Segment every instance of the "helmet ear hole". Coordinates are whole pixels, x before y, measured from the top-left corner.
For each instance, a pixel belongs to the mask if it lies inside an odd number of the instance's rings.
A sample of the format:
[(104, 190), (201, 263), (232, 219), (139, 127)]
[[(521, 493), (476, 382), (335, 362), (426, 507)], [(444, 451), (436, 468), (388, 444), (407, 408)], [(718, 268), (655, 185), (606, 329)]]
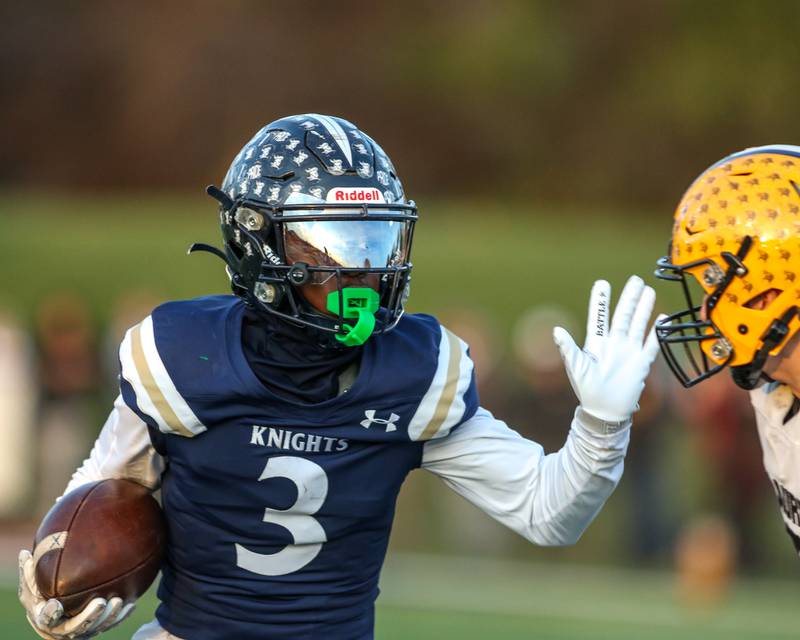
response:
[(746, 308), (762, 311), (766, 310), (783, 292), (782, 290), (775, 288), (771, 288), (766, 291), (759, 293), (744, 304)]

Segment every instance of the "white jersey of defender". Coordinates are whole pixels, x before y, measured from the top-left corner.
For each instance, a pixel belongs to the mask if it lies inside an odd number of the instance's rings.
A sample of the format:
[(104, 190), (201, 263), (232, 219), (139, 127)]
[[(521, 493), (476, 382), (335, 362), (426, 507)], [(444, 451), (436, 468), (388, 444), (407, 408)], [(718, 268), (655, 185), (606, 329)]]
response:
[(797, 544), (800, 544), (800, 413), (796, 414), (784, 424), (784, 419), (791, 407), (794, 400), (794, 394), (788, 386), (772, 383), (760, 387), (750, 392), (751, 400), (755, 413), (758, 431), (763, 453), (763, 463), (778, 497), (784, 522)]

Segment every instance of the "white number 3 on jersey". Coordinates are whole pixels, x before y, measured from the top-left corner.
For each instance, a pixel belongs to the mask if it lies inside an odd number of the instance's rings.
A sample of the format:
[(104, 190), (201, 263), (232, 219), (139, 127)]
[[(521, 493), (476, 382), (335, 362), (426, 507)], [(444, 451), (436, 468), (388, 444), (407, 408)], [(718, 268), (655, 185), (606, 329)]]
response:
[(239, 544), (235, 544), (238, 566), (248, 571), (265, 576), (275, 576), (284, 575), (297, 571), (307, 565), (317, 556), (327, 539), (324, 529), (313, 516), (322, 506), (326, 498), (328, 490), (328, 480), (325, 471), (315, 463), (303, 458), (288, 456), (277, 456), (269, 459), (258, 481), (276, 477), (284, 477), (290, 479), (297, 487), (298, 497), (295, 503), (286, 510), (266, 508), (263, 521), (281, 526), (288, 530), (294, 539), (294, 543), (273, 554), (262, 554), (251, 551)]

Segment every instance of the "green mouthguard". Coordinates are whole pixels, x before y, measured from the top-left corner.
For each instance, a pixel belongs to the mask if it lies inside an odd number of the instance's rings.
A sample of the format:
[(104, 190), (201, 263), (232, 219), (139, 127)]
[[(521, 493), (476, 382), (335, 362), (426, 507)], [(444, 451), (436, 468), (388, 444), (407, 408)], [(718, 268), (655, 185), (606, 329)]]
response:
[[(379, 308), (380, 296), (375, 290), (367, 287), (346, 287), (341, 290), (344, 307), (340, 315), (345, 318), (359, 318), (354, 325), (344, 323), (342, 327), (348, 331), (343, 335), (337, 334), (335, 338), (346, 346), (359, 346), (365, 343), (374, 330), (376, 320), (375, 315)], [(339, 316), (339, 291), (329, 293), (327, 300), (327, 310)]]

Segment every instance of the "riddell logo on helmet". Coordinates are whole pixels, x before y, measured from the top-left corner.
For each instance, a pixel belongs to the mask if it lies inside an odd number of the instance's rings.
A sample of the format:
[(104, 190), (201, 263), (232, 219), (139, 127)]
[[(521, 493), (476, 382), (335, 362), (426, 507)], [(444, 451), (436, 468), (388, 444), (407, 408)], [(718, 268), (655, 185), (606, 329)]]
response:
[(344, 203), (353, 202), (385, 202), (382, 192), (376, 188), (344, 187), (329, 189), (326, 200), (328, 202), (340, 202)]

